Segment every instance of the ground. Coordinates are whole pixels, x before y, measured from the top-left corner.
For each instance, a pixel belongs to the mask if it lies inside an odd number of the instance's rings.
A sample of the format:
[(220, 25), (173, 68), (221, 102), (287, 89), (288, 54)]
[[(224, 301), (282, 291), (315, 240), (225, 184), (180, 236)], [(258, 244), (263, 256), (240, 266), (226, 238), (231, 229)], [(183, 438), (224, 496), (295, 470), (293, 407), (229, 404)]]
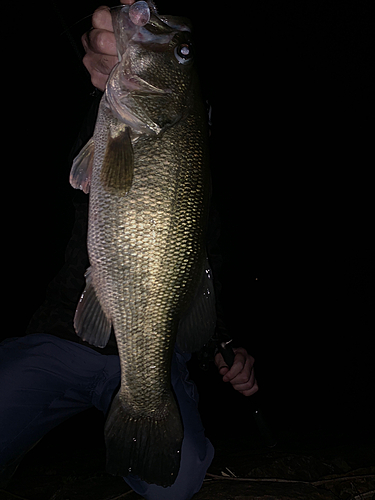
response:
[[(215, 432), (210, 436), (215, 446), (216, 453), (201, 490), (194, 496), (194, 500), (287, 500), (291, 499), (328, 500), (335, 499), (350, 500), (375, 499), (375, 449), (373, 437), (366, 432), (353, 432), (329, 435), (325, 432), (302, 433), (298, 431), (277, 430), (277, 445), (271, 449), (264, 445), (254, 425), (250, 424), (248, 429), (242, 433), (227, 431), (221, 433)], [(48, 435), (26, 456), (8, 486), (0, 491), (0, 500), (134, 500), (142, 497), (133, 492), (121, 478), (110, 476), (105, 471), (105, 451), (101, 434), (102, 418), (96, 410), (91, 410), (70, 420)]]

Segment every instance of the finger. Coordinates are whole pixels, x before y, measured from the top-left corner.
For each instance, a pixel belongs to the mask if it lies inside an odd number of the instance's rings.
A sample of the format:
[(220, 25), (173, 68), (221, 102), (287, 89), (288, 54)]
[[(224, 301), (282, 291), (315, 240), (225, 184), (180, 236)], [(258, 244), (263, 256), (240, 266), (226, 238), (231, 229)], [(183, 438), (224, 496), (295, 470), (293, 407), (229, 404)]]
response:
[(223, 356), (219, 353), (218, 352), (215, 356), (214, 360), (217, 367), (218, 367), (219, 373), (223, 376), (229, 371), (229, 367), (228, 366), (225, 362)]
[[(111, 9), (107, 6), (99, 6), (94, 12), (92, 18), (92, 24), (93, 28), (97, 28), (107, 30), (113, 32), (113, 26), (112, 22)], [(134, 4), (135, 0), (121, 0), (121, 4), (128, 5)]]
[(226, 374), (224, 378), (224, 382), (230, 382), (246, 369), (249, 370), (249, 376), (250, 374), (250, 370), (252, 366), (251, 364), (251, 360), (254, 361), (252, 357), (248, 355), (247, 351), (242, 348), (234, 349), (235, 354), (235, 358), (232, 366), (230, 370)]
[[(85, 33), (81, 38), (86, 54), (83, 61), (87, 69), (95, 68), (96, 70), (101, 71), (105, 74), (109, 74), (113, 67), (118, 61), (113, 34), (112, 33), (113, 41), (113, 46), (111, 43), (111, 39), (106, 42), (104, 49), (100, 49), (104, 45), (99, 41), (97, 39), (92, 43), (89, 38), (89, 34)], [(94, 30), (90, 33), (92, 33), (99, 30)], [(106, 33), (111, 34), (108, 32), (104, 32)]]
[(91, 80), (93, 85), (97, 88), (103, 91), (105, 87), (108, 77), (111, 71), (114, 66), (118, 61), (117, 57), (113, 56), (108, 56), (96, 54), (90, 52), (85, 55), (83, 59), (83, 63), (89, 72), (91, 76)]
[(236, 391), (241, 392), (243, 393), (247, 391), (251, 391), (255, 388), (254, 392), (257, 392), (256, 391), (258, 387), (257, 382), (255, 376), (255, 372), (253, 369), (248, 380), (242, 381), (242, 380), (234, 382), (233, 381), (231, 382), (233, 387)]
[[(92, 84), (97, 88), (104, 91), (108, 77), (112, 69), (118, 61), (115, 37), (113, 32), (112, 17), (109, 7), (102, 6), (94, 11), (92, 18), (92, 23), (93, 29), (83, 35), (81, 39), (86, 54), (83, 59), (83, 63), (89, 72), (91, 77)], [(124, 4), (132, 4), (135, 0), (120, 0)]]
[(102, 54), (109, 55), (113, 56), (117, 54), (116, 43), (114, 33), (109, 31), (97, 29), (93, 29), (82, 36), (82, 43), (86, 52), (86, 53), (93, 52), (98, 54)]
[(239, 391), (242, 395), (247, 396), (245, 397), (251, 396), (257, 392), (258, 392), (259, 388), (256, 379), (255, 382), (253, 386), (249, 389), (241, 391)]
[(97, 28), (102, 30), (113, 31), (112, 17), (111, 15), (110, 8), (106, 6), (101, 6), (94, 11), (92, 18), (92, 24), (93, 28)]
[[(113, 32), (113, 26), (112, 22), (111, 9), (107, 6), (99, 6), (94, 12), (92, 18), (92, 24), (93, 28), (97, 28), (107, 30)], [(132, 5), (136, 0), (121, 0), (121, 4), (128, 5)]]

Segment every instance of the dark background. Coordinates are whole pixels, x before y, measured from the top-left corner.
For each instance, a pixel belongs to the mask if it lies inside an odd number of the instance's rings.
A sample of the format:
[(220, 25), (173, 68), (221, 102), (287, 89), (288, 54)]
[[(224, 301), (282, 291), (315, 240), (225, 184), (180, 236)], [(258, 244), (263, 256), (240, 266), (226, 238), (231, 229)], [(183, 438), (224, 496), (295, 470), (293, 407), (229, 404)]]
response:
[[(374, 292), (373, 231), (374, 15), (372, 2), (296, 1), (227, 4), (159, 1), (159, 11), (191, 17), (196, 30), (196, 49), (204, 94), (212, 106), (211, 165), (214, 182), (215, 202), (221, 214), (222, 281), (222, 301), (227, 323), (237, 345), (245, 346), (256, 359), (257, 374), (265, 406), (276, 426), (306, 429), (370, 428), (374, 416)], [(5, 67), (2, 116), (6, 124), (3, 185), (5, 318), (3, 336), (22, 336), (31, 315), (43, 300), (47, 284), (61, 267), (74, 216), (70, 183), (68, 156), (92, 99), (90, 80), (64, 30), (70, 25), (69, 34), (81, 52), (80, 36), (91, 27), (90, 15), (100, 3), (68, 0), (56, 6), (50, 2), (17, 6), (4, 13), (3, 60)], [(206, 426), (222, 426), (224, 421), (243, 430), (243, 399), (222, 387), (216, 373), (205, 374), (191, 368), (202, 389), (202, 405)]]

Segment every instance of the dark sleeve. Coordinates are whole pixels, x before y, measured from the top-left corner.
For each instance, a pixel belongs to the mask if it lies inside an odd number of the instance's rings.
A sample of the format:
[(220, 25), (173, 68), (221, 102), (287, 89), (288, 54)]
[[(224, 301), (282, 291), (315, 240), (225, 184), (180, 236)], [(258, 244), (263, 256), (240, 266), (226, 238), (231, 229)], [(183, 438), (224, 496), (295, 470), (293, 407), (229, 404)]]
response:
[(222, 288), (221, 281), (221, 270), (223, 262), (222, 256), (219, 243), (220, 235), (220, 215), (214, 204), (211, 204), (208, 223), (207, 236), (207, 251), (210, 264), (212, 269), (214, 280), (214, 286), (216, 302), (217, 322), (215, 338), (219, 335), (220, 337), (227, 335), (224, 317), (224, 314), (221, 301), (221, 292)]
[(74, 331), (73, 322), (74, 315), (77, 304), (84, 287), (84, 274), (89, 264), (86, 246), (87, 224), (88, 205), (87, 200), (87, 196), (78, 191), (74, 197), (75, 219), (72, 234), (65, 252), (65, 262), (62, 268), (48, 286), (46, 292), (46, 297), (43, 303), (33, 316), (28, 326), (26, 333), (49, 333), (66, 339), (75, 341), (77, 336)]
[[(47, 287), (45, 300), (33, 316), (26, 330), (26, 334), (37, 333), (48, 333), (75, 342), (86, 344), (75, 333), (73, 322), (76, 308), (85, 284), (84, 274), (89, 266), (89, 259), (87, 249), (88, 210), (88, 196), (81, 191), (72, 191), (75, 211), (75, 220), (71, 236), (65, 252), (65, 261), (63, 267)], [(70, 164), (81, 149), (92, 136), (95, 124), (100, 99), (102, 94), (98, 91), (95, 95), (91, 107), (75, 144), (71, 151), (70, 158)], [(89, 346), (104, 354), (113, 354), (117, 352), (117, 347), (113, 334), (106, 348), (101, 349)]]
[(93, 100), (90, 108), (88, 112), (85, 120), (82, 124), (79, 134), (76, 141), (71, 150), (68, 160), (70, 165), (71, 165), (74, 159), (89, 140), (93, 135), (97, 116), (101, 98), (104, 93), (95, 88), (93, 95)]

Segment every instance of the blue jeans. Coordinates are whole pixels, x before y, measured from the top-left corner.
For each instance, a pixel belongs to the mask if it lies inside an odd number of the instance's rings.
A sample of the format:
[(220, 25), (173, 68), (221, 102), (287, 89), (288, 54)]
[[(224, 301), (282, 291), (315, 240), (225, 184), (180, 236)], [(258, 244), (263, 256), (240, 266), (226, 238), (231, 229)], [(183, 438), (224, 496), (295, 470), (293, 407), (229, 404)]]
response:
[[(118, 356), (103, 355), (85, 346), (47, 334), (34, 334), (29, 336), (6, 340), (0, 346), (0, 471), (6, 479), (6, 474), (13, 470), (23, 457), (47, 432), (72, 416), (94, 406), (106, 414), (114, 394), (120, 382), (120, 368)], [(174, 484), (167, 488), (147, 483), (131, 476), (124, 478), (134, 491), (149, 500), (188, 500), (200, 489), (207, 469), (212, 461), (214, 452), (212, 444), (205, 436), (203, 427), (198, 411), (198, 396), (195, 384), (190, 380), (186, 364), (189, 356), (181, 354), (176, 348), (172, 363), (172, 383), (181, 412), (184, 428), (184, 437), (181, 453), (181, 464), (179, 473)]]

